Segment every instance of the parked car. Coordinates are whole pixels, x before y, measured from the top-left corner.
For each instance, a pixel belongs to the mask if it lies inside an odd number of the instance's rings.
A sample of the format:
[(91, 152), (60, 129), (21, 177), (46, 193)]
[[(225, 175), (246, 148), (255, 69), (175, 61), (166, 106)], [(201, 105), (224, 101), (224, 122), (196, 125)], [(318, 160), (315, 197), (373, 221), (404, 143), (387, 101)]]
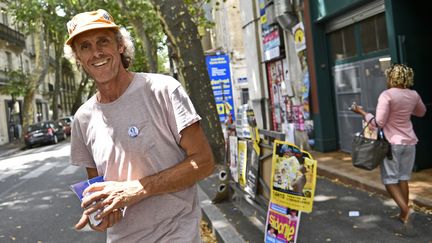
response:
[(57, 122), (51, 121), (45, 121), (29, 125), (24, 137), (25, 144), (28, 148), (36, 145), (47, 144), (56, 144), (61, 140), (65, 140), (66, 136), (62, 126), (60, 126)]
[(67, 136), (70, 136), (71, 134), (71, 127), (73, 120), (73, 116), (66, 116), (68, 117), (63, 117), (56, 120), (63, 128), (64, 131)]

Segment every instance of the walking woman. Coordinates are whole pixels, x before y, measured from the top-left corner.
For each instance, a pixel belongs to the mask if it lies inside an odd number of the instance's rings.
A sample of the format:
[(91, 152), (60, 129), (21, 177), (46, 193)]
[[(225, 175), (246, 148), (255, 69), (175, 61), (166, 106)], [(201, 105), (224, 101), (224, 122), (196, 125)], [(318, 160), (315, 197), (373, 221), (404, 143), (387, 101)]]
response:
[[(401, 64), (396, 64), (385, 71), (387, 82), (387, 89), (380, 94), (377, 106), (375, 119), (371, 122), (371, 126), (383, 128), (385, 136), (391, 145), (392, 158), (385, 158), (381, 166), (381, 178), (387, 191), (400, 209), (399, 219), (404, 223), (408, 222), (411, 212), (409, 206), (409, 187), (408, 182), (411, 176), (415, 158), (415, 146), (418, 140), (413, 129), (411, 121), (411, 116), (423, 117), (426, 112), (426, 108), (421, 98), (418, 93), (410, 88), (413, 84), (414, 71), (409, 67)], [(373, 115), (364, 111), (361, 106), (354, 105), (352, 111), (361, 115), (366, 122), (373, 118)]]

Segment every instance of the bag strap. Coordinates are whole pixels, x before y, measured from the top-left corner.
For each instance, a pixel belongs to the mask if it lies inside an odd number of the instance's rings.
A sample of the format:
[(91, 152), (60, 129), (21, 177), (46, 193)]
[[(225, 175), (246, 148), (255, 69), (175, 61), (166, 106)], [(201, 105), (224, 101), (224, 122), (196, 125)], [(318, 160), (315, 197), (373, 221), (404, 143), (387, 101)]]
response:
[(364, 134), (364, 132), (367, 126), (368, 127), (370, 125), (371, 121), (375, 119), (374, 115), (367, 123), (363, 128), (362, 132), (359, 134), (363, 136)]
[[(377, 126), (376, 125), (377, 133), (377, 140), (381, 140), (385, 139), (383, 132), (383, 129), (381, 127)], [(367, 126), (368, 127), (372, 121), (373, 120), (375, 120), (375, 116), (373, 116), (367, 123), (364, 127), (361, 133), (359, 134), (364, 137), (364, 132)]]

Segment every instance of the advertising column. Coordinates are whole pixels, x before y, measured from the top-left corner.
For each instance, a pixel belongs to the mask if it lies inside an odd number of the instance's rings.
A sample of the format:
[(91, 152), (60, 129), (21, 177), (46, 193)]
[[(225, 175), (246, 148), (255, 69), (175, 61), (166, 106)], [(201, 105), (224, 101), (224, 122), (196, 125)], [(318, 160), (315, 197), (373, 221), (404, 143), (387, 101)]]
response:
[(220, 121), (223, 122), (227, 119), (228, 115), (231, 114), (233, 120), (235, 120), (234, 109), (234, 104), (233, 100), (231, 78), (230, 71), (229, 56), (224, 54), (220, 55), (206, 56), (206, 62), (208, 71), (210, 78), (215, 99), (215, 101)]

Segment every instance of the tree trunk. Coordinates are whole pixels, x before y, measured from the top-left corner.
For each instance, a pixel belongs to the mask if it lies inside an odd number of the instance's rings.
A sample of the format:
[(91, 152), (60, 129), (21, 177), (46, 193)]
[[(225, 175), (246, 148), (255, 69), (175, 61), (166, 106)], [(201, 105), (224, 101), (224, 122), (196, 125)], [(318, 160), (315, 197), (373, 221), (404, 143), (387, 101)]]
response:
[(208, 138), (216, 160), (219, 164), (224, 164), (224, 139), (218, 114), (216, 109), (214, 97), (205, 62), (205, 58), (196, 25), (192, 20), (187, 8), (183, 0), (150, 0), (155, 8), (165, 33), (171, 45), (174, 56), (178, 58), (179, 79), (184, 83), (192, 101), (202, 118), (201, 124)]
[[(55, 63), (56, 63), (55, 72), (55, 79), (54, 90), (52, 98), (52, 105), (53, 115), (52, 119), (56, 121), (59, 117), (59, 105), (58, 101), (60, 96), (60, 87), (63, 82), (62, 81), (63, 77), (62, 70), (62, 48), (59, 47), (61, 46), (56, 46), (55, 49), (55, 54), (56, 58)], [(64, 109), (62, 106), (62, 110)]]
[(35, 54), (35, 68), (30, 76), (29, 85), (28, 90), (24, 96), (23, 113), (23, 125), (24, 131), (27, 129), (28, 125), (32, 124), (35, 120), (35, 115), (34, 102), (36, 90), (43, 81), (47, 73), (48, 69), (48, 62), (45, 48), (44, 33), (43, 24), (42, 19), (39, 19), (38, 24), (35, 25), (36, 30), (34, 34)]
[[(152, 73), (154, 73), (158, 71), (157, 60), (158, 59), (157, 54), (157, 49), (156, 44), (152, 42), (147, 33), (144, 27), (143, 19), (135, 17), (130, 17), (130, 23), (132, 24), (143, 43), (144, 52), (147, 60), (148, 66), (148, 71)], [(130, 11), (125, 1), (126, 0), (119, 0), (117, 1), (123, 14), (127, 16)]]
[(75, 113), (82, 104), (82, 102), (83, 92), (89, 81), (89, 79), (88, 75), (83, 72), (81, 72), (81, 80), (77, 90), (74, 96), (74, 101), (71, 110), (71, 114), (74, 115)]

